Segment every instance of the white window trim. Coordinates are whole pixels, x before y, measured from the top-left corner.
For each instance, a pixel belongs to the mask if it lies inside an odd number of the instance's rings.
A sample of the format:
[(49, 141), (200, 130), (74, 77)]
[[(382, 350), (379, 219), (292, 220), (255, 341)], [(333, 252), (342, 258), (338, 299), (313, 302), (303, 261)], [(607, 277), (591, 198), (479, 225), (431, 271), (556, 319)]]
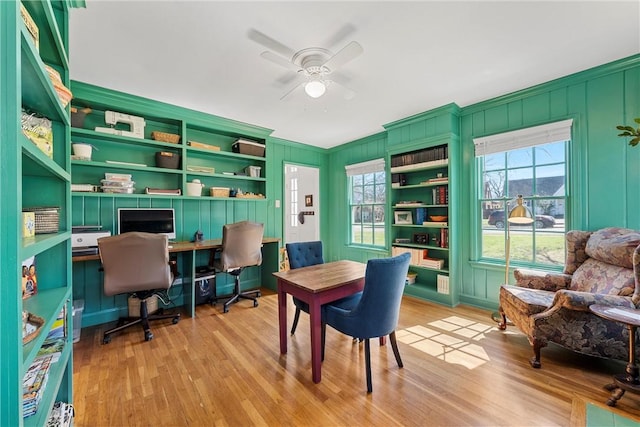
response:
[(475, 157), (480, 156), (540, 145), (553, 142), (571, 140), (571, 128), (573, 119), (568, 119), (563, 121), (507, 132), (472, 139), (475, 146)]
[(382, 158), (373, 160), (345, 166), (346, 174), (347, 176), (364, 175), (362, 174), (381, 172), (385, 170), (385, 160)]

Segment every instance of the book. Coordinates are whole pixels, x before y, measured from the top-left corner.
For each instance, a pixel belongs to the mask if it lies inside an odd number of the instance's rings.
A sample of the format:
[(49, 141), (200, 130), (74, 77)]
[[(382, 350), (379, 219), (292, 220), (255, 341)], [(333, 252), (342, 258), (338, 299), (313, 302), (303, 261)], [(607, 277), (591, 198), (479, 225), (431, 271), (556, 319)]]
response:
[(22, 262), (22, 276), (21, 280), (22, 294), (22, 298), (26, 299), (36, 294), (37, 294), (37, 278), (36, 271), (35, 256), (31, 256), (33, 257), (28, 258)]
[(51, 365), (52, 355), (46, 355), (35, 358), (23, 377), (23, 395), (27, 395), (39, 391), (46, 380)]

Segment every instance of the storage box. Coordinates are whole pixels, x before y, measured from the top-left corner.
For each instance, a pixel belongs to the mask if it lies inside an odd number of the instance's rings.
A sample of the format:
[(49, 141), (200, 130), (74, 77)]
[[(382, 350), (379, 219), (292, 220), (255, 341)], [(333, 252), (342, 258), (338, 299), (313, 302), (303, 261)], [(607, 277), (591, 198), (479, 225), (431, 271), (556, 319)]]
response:
[(175, 144), (179, 143), (180, 139), (180, 135), (176, 134), (169, 133), (157, 131), (152, 131), (151, 134), (152, 139), (158, 141), (171, 143)]
[(248, 175), (246, 176), (255, 177), (260, 177), (261, 173), (261, 167), (255, 166), (249, 166), (245, 168), (245, 173)]
[(211, 187), (210, 189), (210, 193), (211, 197), (229, 197), (230, 193), (230, 188), (220, 187)]
[(59, 230), (59, 207), (35, 207), (33, 208), (24, 208), (22, 212), (33, 212), (35, 219), (35, 234), (57, 233)]
[(84, 307), (84, 299), (78, 300), (73, 300), (73, 310), (72, 314), (73, 320), (73, 343), (77, 343), (80, 339), (81, 333), (82, 318)]
[(161, 152), (156, 152), (155, 157), (156, 162), (156, 166), (161, 168), (178, 169), (180, 161), (180, 155), (172, 152), (167, 152), (163, 151)]
[[(140, 300), (136, 297), (132, 296), (128, 298), (128, 311), (129, 317), (140, 317)], [(147, 308), (148, 314), (155, 313), (158, 309), (158, 299), (157, 295), (153, 295), (146, 299), (147, 303)]]
[(133, 175), (129, 174), (109, 173), (105, 173), (105, 178), (106, 180), (115, 181), (130, 181)]
[(233, 143), (232, 148), (233, 152), (255, 156), (264, 157), (265, 155), (265, 145), (260, 143), (243, 139), (239, 139)]

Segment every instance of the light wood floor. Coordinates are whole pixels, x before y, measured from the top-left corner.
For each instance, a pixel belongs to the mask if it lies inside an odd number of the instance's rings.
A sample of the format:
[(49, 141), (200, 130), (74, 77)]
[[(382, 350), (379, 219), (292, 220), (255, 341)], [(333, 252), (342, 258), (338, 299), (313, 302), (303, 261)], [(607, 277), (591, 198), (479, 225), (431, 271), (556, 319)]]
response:
[[(303, 314), (295, 336), (290, 337), (288, 355), (279, 354), (276, 294), (264, 294), (257, 309), (248, 300), (232, 306), (229, 313), (222, 315), (221, 306), (198, 306), (196, 318), (184, 318), (176, 325), (161, 322), (151, 325), (155, 338), (149, 342), (144, 341), (142, 331), (137, 328), (115, 335), (109, 345), (101, 345), (104, 325), (82, 329), (80, 342), (74, 345), (74, 398), (76, 426), (234, 426), (257, 425), (368, 426), (497, 426), (576, 426), (575, 400), (604, 402), (609, 393), (601, 388), (610, 381), (611, 375), (624, 371), (624, 364), (581, 356), (556, 346), (542, 349), (542, 369), (534, 370), (527, 363), (531, 350), (526, 338), (511, 326), (507, 334), (498, 330), (487, 311), (461, 306), (453, 309), (404, 297), (397, 335), (404, 368), (398, 368), (389, 345), (381, 347), (372, 339), (373, 394), (366, 394), (363, 347), (328, 327), (326, 357), (322, 369), (322, 383), (314, 384), (311, 379), (310, 349), (308, 316)], [(627, 392), (618, 404), (618, 411), (640, 418), (640, 396)], [(293, 316), (293, 307), (289, 302), (289, 325)]]

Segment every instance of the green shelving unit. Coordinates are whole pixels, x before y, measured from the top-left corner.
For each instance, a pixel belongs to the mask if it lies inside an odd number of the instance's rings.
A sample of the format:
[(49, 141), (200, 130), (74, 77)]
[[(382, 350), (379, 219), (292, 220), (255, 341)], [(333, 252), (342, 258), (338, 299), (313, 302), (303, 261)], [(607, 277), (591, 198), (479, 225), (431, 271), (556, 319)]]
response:
[[(4, 66), (0, 74), (1, 111), (0, 128), (0, 153), (3, 163), (0, 173), (0, 190), (2, 198), (0, 221), (3, 230), (0, 246), (3, 262), (0, 291), (2, 306), (0, 316), (0, 426), (44, 426), (55, 401), (72, 402), (73, 347), (72, 342), (72, 305), (70, 189), (70, 121), (68, 108), (62, 104), (45, 68), (45, 63), (58, 71), (65, 86), (69, 87), (67, 44), (68, 38), (68, 5), (66, 1), (44, 0), (42, 1), (0, 2), (1, 31), (0, 52)], [(49, 331), (61, 312), (65, 313), (66, 344), (58, 361), (52, 364), (35, 414), (24, 419), (22, 385), (24, 374), (36, 357)], [(22, 209), (52, 205), (58, 209), (59, 217), (58, 231), (50, 234), (37, 234), (33, 237), (23, 237)], [(53, 134), (53, 155), (49, 157), (23, 135), (21, 128), (22, 110), (45, 117), (51, 121)], [(37, 269), (37, 294), (23, 300), (21, 285), (22, 275), (21, 263), (34, 256)], [(22, 329), (22, 314), (24, 310), (45, 320), (38, 335), (28, 343), (23, 344)], [(35, 43), (21, 16), (21, 3), (32, 18), (39, 31), (39, 44)]]

